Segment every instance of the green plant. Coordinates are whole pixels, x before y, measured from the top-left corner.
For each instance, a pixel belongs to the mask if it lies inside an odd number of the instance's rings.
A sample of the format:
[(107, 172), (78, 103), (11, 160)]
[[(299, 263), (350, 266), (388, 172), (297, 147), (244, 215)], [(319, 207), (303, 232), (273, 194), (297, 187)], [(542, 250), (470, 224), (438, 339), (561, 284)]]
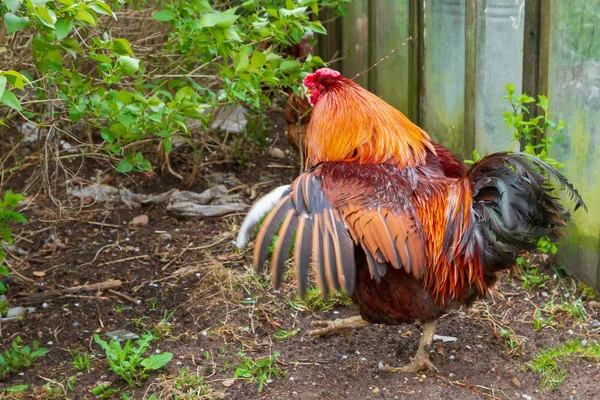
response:
[(290, 331), (285, 331), (287, 330), (279, 329), (273, 336), (274, 340), (284, 341), (290, 338), (295, 336), (300, 331), (299, 329), (295, 329)]
[(505, 84), (507, 93), (503, 98), (509, 101), (512, 111), (503, 113), (506, 127), (513, 130), (513, 139), (520, 141), (524, 141), (525, 145), (524, 152), (535, 155), (546, 162), (558, 168), (564, 165), (549, 157), (549, 150), (555, 141), (562, 140), (561, 132), (565, 126), (565, 120), (555, 121), (551, 118), (555, 115), (549, 111), (549, 98), (543, 95), (539, 95), (536, 105), (542, 110), (542, 114), (537, 116), (529, 115), (529, 111), (526, 105), (536, 101), (534, 98), (524, 93), (520, 95), (516, 94), (514, 84)]
[(169, 335), (172, 331), (173, 327), (169, 321), (174, 315), (176, 310), (169, 312), (165, 311), (161, 320), (161, 321), (154, 325), (153, 330), (154, 337), (159, 340)]
[(542, 310), (537, 309), (534, 314), (533, 323), (533, 324), (535, 331), (539, 331), (545, 327), (549, 326), (553, 326), (557, 324), (556, 323), (553, 316), (550, 316), (546, 318), (544, 316)]
[[(297, 91), (302, 78), (315, 67), (325, 65), (319, 57), (310, 55), (300, 59), (288, 56), (286, 50), (309, 35), (327, 33), (318, 18), (321, 8), (331, 8), (341, 15), (348, 0), (260, 0), (217, 2), (206, 0), (186, 0), (154, 4), (135, 0), (108, 2), (100, 0), (62, 0), (57, 2), (39, 1), (7, 1), (0, 3), (0, 16), (7, 34), (0, 37), (0, 44), (5, 50), (6, 70), (0, 71), (0, 103), (19, 112), (4, 114), (28, 119), (43, 129), (53, 127), (62, 132), (82, 132), (88, 139), (88, 144), (97, 150), (92, 135), (99, 134), (105, 152), (120, 160), (115, 166), (120, 172), (149, 171), (152, 167), (148, 152), (156, 153), (166, 164), (175, 139), (184, 140), (199, 154), (206, 146), (207, 140), (194, 140), (192, 132), (208, 132), (215, 113), (225, 105), (242, 102), (250, 109), (249, 125), (257, 127), (265, 123), (259, 116), (275, 97), (285, 96), (283, 89), (290, 87)], [(146, 19), (141, 30), (158, 32), (151, 47), (117, 21), (109, 30), (108, 19), (118, 20), (116, 10), (121, 10), (120, 16), (145, 8), (156, 10), (150, 19)], [(242, 158), (246, 139), (265, 144), (259, 133), (267, 130), (255, 129), (259, 136), (245, 132), (241, 135), (216, 141), (224, 146), (229, 138), (234, 143), (228, 151)], [(33, 65), (33, 69), (23, 73), (17, 72), (24, 65)], [(24, 91), (24, 83), (30, 83), (32, 90)], [(44, 106), (52, 102), (51, 110)]]
[(330, 293), (327, 299), (324, 300), (318, 287), (312, 287), (307, 290), (304, 302), (309, 309), (323, 311), (330, 311), (337, 307), (348, 307), (352, 305), (352, 299), (342, 292), (337, 291)]
[(75, 369), (82, 371), (90, 372), (90, 354), (86, 352), (73, 351), (69, 351), (69, 353), (73, 359), (72, 364)]
[(172, 359), (172, 353), (166, 352), (145, 357), (143, 356), (151, 347), (151, 342), (156, 338), (149, 332), (144, 334), (132, 344), (129, 340), (122, 347), (120, 343), (112, 340), (108, 343), (95, 334), (94, 341), (101, 346), (107, 357), (107, 361), (111, 371), (115, 373), (129, 384), (135, 384), (140, 385), (142, 380), (147, 379), (149, 371), (158, 370), (164, 367)]
[(74, 376), (70, 377), (65, 377), (65, 379), (60, 381), (54, 380), (50, 380), (44, 385), (42, 389), (43, 395), (45, 400), (52, 399), (66, 399), (70, 397), (69, 393), (74, 391), (75, 385), (78, 379)]
[(171, 398), (181, 400), (191, 400), (195, 399), (204, 400), (212, 400), (216, 398), (219, 392), (206, 383), (204, 378), (196, 373), (189, 372), (189, 368), (185, 367), (180, 370), (178, 375), (173, 377), (162, 377), (160, 383), (158, 384), (164, 388), (163, 398)]
[[(10, 275), (7, 267), (3, 263), (5, 256), (5, 251), (3, 245), (4, 242), (13, 243), (12, 232), (8, 222), (16, 222), (23, 223), (28, 221), (22, 214), (14, 210), (25, 197), (19, 194), (16, 194), (10, 189), (5, 192), (3, 197), (0, 201), (0, 278), (7, 277)], [(6, 301), (0, 299), (0, 316), (6, 313), (8, 307)], [(8, 292), (9, 287), (0, 280), (0, 296)], [(0, 87), (2, 82), (0, 80)]]
[(573, 340), (555, 347), (549, 347), (539, 352), (533, 360), (527, 363), (527, 367), (541, 375), (542, 387), (546, 390), (552, 390), (565, 380), (568, 371), (566, 362), (580, 359), (593, 361), (597, 362), (600, 361), (600, 344), (585, 344), (577, 340)]
[(23, 345), (21, 338), (17, 336), (10, 345), (11, 346), (0, 354), (0, 378), (10, 373), (13, 373), (25, 368), (29, 367), (35, 363), (38, 358), (44, 355), (49, 351), (45, 348), (40, 348), (37, 341), (33, 342), (32, 346), (27, 345)]
[(282, 371), (276, 364), (279, 353), (275, 352), (272, 355), (254, 360), (249, 359), (245, 354), (241, 353), (242, 361), (237, 367), (234, 374), (235, 378), (245, 378), (254, 383), (258, 383), (258, 391), (262, 392), (265, 383), (273, 377), (278, 378), (284, 377), (287, 375), (287, 371)]

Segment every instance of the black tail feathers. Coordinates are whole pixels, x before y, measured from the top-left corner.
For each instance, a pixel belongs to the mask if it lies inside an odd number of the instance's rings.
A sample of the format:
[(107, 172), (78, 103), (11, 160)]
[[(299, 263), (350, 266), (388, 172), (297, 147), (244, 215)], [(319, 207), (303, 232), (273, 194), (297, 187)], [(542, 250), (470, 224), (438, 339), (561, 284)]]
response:
[(525, 153), (496, 153), (485, 157), (473, 165), (468, 172), (473, 188), (473, 208), (477, 226), (476, 237), (485, 266), (493, 270), (497, 270), (511, 266), (521, 251), (535, 248), (537, 241), (545, 235), (555, 240), (570, 217), (569, 213), (551, 193), (554, 188), (544, 173), (560, 182), (561, 189), (565, 190), (576, 202), (575, 211), (581, 206), (587, 211), (585, 203), (573, 185), (559, 172), (553, 167), (536, 157)]

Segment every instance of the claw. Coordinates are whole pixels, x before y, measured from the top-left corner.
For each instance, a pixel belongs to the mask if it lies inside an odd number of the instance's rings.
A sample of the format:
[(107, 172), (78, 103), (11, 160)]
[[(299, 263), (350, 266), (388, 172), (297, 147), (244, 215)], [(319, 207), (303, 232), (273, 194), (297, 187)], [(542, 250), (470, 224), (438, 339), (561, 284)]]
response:
[(383, 366), (383, 371), (389, 373), (395, 373), (400, 372), (404, 373), (415, 374), (421, 372), (439, 372), (438, 368), (430, 361), (428, 355), (425, 358), (417, 356), (411, 363), (406, 365), (402, 367), (391, 367), (388, 365)]

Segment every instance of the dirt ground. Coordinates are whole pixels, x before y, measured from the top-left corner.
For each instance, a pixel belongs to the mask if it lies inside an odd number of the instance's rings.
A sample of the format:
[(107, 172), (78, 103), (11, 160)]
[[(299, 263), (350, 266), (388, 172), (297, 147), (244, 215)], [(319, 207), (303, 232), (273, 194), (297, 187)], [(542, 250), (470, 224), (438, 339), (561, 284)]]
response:
[[(395, 326), (373, 326), (354, 332), (350, 344), (342, 337), (308, 338), (311, 321), (356, 315), (357, 311), (343, 302), (303, 304), (293, 293), (293, 277), (289, 277), (281, 291), (274, 291), (266, 278), (250, 273), (251, 248), (239, 253), (232, 244), (244, 212), (211, 219), (178, 219), (168, 214), (164, 205), (130, 209), (123, 204), (79, 204), (59, 189), (51, 195), (40, 193), (24, 210), (29, 222), (15, 231), (17, 251), (6, 258), (14, 272), (8, 305), (34, 306), (36, 311), (21, 319), (0, 324), (0, 351), (18, 335), (28, 344), (36, 340), (50, 351), (32, 367), (0, 379), (0, 389), (27, 384), (29, 389), (21, 393), (0, 393), (0, 398), (49, 398), (94, 399), (91, 390), (102, 383), (118, 390), (111, 398), (121, 398), (121, 392), (133, 399), (166, 399), (464, 399), (600, 399), (600, 366), (598, 361), (573, 357), (563, 367), (568, 370), (565, 380), (552, 391), (543, 389), (540, 375), (526, 366), (541, 350), (574, 339), (596, 344), (600, 336), (600, 314), (589, 292), (582, 294), (580, 284), (544, 263), (536, 273), (549, 275), (535, 288), (522, 289), (527, 280), (514, 272), (505, 274), (491, 296), (468, 310), (455, 311), (441, 319), (437, 334), (457, 338), (450, 342), (435, 341), (432, 361), (440, 371), (422, 375), (390, 374), (381, 371), (379, 365), (405, 365), (416, 350), (421, 330), (419, 325)], [(102, 334), (121, 329), (140, 334), (150, 330), (161, 335), (150, 351), (173, 352), (173, 359), (165, 368), (151, 374), (140, 386), (127, 385), (108, 369), (105, 355), (93, 339), (94, 333)], [(297, 159), (288, 153), (286, 160), (271, 159), (266, 151), (251, 158), (254, 165), (216, 164), (191, 190), (200, 191), (217, 183), (224, 183), (232, 194), (239, 193), (247, 203), (283, 182), (291, 182), (298, 172)], [(69, 165), (83, 183), (100, 173), (113, 176), (112, 185), (120, 184), (137, 193), (159, 193), (172, 188), (186, 189), (177, 178), (167, 175), (120, 177), (101, 161), (87, 160), (83, 167)], [(248, 360), (260, 360), (273, 355), (272, 367), (282, 372), (271, 376), (260, 393), (258, 384), (245, 376), (232, 380), (243, 361), (242, 352)], [(119, 279), (122, 285), (110, 290), (67, 294), (28, 304), (26, 295)], [(70, 350), (92, 353), (89, 371), (75, 370)], [(570, 300), (581, 299), (582, 316), (576, 317), (559, 306), (568, 293)], [(281, 116), (276, 115), (273, 124), (274, 145), (286, 149)], [(178, 378), (185, 366), (193, 376), (203, 376), (201, 395), (197, 381), (187, 384)], [(536, 331), (534, 324), (538, 309), (553, 322)], [(134, 217), (147, 214), (149, 223), (138, 227), (129, 224)], [(9, 183), (18, 191), (27, 185), (27, 174)], [(288, 332), (288, 338), (281, 338), (281, 330)], [(532, 261), (533, 265), (541, 263), (539, 256)], [(62, 177), (52, 187), (60, 188)], [(547, 307), (554, 301), (558, 308)]]

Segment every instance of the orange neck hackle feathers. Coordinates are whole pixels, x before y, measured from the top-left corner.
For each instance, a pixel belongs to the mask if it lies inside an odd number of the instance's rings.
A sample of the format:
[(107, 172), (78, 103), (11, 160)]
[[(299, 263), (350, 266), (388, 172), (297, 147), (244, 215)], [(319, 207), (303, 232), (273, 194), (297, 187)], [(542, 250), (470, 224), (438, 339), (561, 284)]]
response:
[(314, 107), (306, 135), (307, 153), (307, 165), (312, 166), (325, 161), (337, 161), (356, 162), (360, 164), (374, 164), (393, 163), (401, 167), (413, 167), (424, 164), (427, 152), (436, 153), (430, 138), (427, 133), (413, 123), (399, 111), (372, 93), (364, 89), (352, 81), (343, 77), (336, 71), (323, 67), (305, 78), (304, 84), (311, 91), (310, 99)]

